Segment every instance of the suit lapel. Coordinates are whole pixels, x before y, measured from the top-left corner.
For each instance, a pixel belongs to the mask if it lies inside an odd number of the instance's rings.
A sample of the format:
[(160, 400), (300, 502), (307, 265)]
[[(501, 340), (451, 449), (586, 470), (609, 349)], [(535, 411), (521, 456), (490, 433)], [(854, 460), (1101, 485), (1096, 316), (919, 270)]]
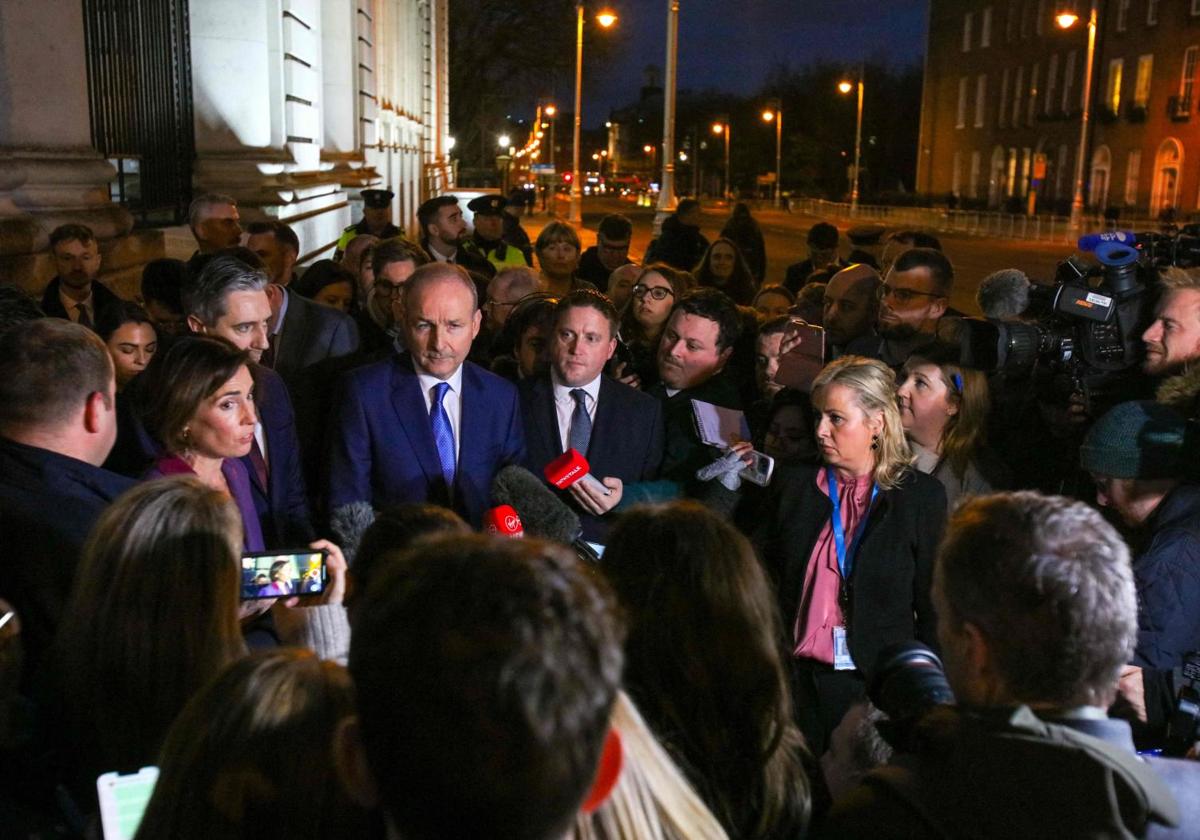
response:
[[(430, 483), (443, 484), (441, 468), (425, 402), (418, 379), (412, 367), (411, 359), (407, 355), (394, 358), (391, 385), (391, 401), (398, 418), (400, 427), (407, 437), (411, 451), (416, 455), (417, 460)], [(464, 393), (464, 421), (461, 428), (467, 428), (465, 420), (466, 402)], [(466, 453), (466, 441), (461, 443), (461, 452)]]
[(283, 326), (275, 352), (275, 369), (283, 368), (286, 372), (300, 365), (308, 329), (309, 313), (304, 301), (300, 300), (300, 295), (285, 290), (288, 300), (288, 306), (284, 317)]
[[(487, 455), (486, 448), (493, 437), (487, 432), (488, 424), (487, 419), (488, 407), (485, 403), (483, 385), (474, 366), (468, 362), (463, 362), (460, 429), (459, 454), (456, 475), (456, 483), (461, 485), (461, 479), (470, 465), (484, 463)], [(468, 435), (467, 430), (473, 431)]]
[(534, 390), (533, 413), (539, 449), (547, 455), (547, 462), (564, 452), (558, 425), (557, 413), (552, 382), (548, 373), (537, 380)]
[(598, 394), (598, 400), (589, 445), (589, 453), (594, 452), (600, 454), (615, 449), (608, 442), (608, 432), (616, 432), (619, 422), (618, 389), (625, 387), (602, 374)]

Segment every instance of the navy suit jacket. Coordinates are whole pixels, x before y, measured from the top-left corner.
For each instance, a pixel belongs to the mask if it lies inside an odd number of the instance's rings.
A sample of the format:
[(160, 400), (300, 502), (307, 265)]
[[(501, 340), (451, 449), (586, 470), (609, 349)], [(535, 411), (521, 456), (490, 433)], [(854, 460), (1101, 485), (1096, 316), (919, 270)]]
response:
[[(54, 277), (44, 291), (40, 304), (43, 312), (49, 317), (54, 317), (71, 320), (61, 300), (59, 293), (61, 282), (60, 277)], [(118, 306), (122, 302), (118, 296), (98, 281), (93, 281), (92, 286), (93, 324), (97, 321), (105, 310)]]
[[(607, 376), (602, 376), (588, 452), (584, 454), (589, 463), (591, 473), (595, 478), (617, 477), (627, 485), (656, 479), (663, 455), (664, 425), (661, 400), (629, 387)], [(536, 475), (542, 476), (545, 465), (563, 453), (551, 378), (549, 373), (522, 381), (519, 389), (528, 453), (524, 465)], [(568, 492), (560, 496), (580, 514), (585, 539), (603, 544), (607, 535), (608, 521), (584, 511), (576, 505)]]
[(357, 350), (359, 346), (358, 326), (352, 317), (332, 308), (312, 301), (290, 290), (285, 290), (288, 301), (278, 345), (275, 349), (273, 369), (283, 377), (290, 385), (294, 376), (304, 369), (324, 359), (347, 355)]
[[(332, 436), (329, 503), (332, 510), (353, 502), (365, 501), (377, 508), (404, 502), (429, 502), (446, 505), (448, 500), (426, 405), (410, 355), (404, 353), (351, 371), (346, 377)], [(463, 367), (459, 454), (451, 506), (477, 527), (490, 504), (492, 479), (501, 467), (525, 461), (525, 444), (516, 386), (467, 361)]]
[(19, 611), (26, 654), (25, 674), (33, 673), (35, 661), (53, 639), (73, 584), (82, 546), (99, 515), (116, 497), (135, 484), (133, 480), (64, 455), (0, 438), (0, 566), (0, 594)]

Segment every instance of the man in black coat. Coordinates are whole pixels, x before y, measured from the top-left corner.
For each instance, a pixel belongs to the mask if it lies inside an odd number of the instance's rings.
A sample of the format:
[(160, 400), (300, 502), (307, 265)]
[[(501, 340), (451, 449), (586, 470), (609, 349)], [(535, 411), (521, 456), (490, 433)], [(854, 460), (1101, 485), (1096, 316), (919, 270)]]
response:
[(588, 281), (601, 291), (607, 293), (608, 281), (612, 272), (618, 268), (631, 262), (628, 255), (632, 236), (632, 223), (625, 215), (609, 214), (601, 220), (597, 230), (597, 244), (584, 250), (580, 258), (576, 276)]
[(620, 501), (624, 484), (656, 479), (663, 449), (663, 423), (660, 402), (601, 373), (615, 351), (618, 316), (610, 301), (598, 292), (584, 289), (569, 293), (555, 308), (553, 331), (549, 340), (550, 372), (521, 381), (519, 388), (527, 448), (525, 466), (539, 476), (546, 465), (572, 447), (586, 457), (592, 475), (611, 488), (611, 495), (604, 497), (576, 484), (567, 493), (569, 500), (581, 513), (584, 540), (604, 544), (609, 525), (602, 515)]
[(96, 280), (101, 264), (98, 242), (90, 228), (77, 224), (65, 224), (56, 228), (50, 235), (50, 248), (54, 257), (57, 273), (45, 289), (40, 306), (47, 316), (67, 319), (93, 329), (101, 312), (120, 305), (120, 298)]
[(663, 220), (661, 235), (652, 242), (645, 256), (645, 263), (663, 262), (680, 270), (690, 272), (695, 269), (708, 247), (708, 241), (701, 233), (699, 227), (701, 220), (701, 204), (695, 199), (688, 198), (680, 201), (674, 214)]
[(9, 601), (19, 613), (26, 650), (26, 675), (52, 640), (70, 592), (83, 544), (100, 513), (134, 481), (101, 469), (116, 436), (115, 381), (111, 359), (101, 339), (81, 326), (43, 318), (12, 326), (0, 333), (0, 544), (4, 546), (0, 584), (0, 596)]

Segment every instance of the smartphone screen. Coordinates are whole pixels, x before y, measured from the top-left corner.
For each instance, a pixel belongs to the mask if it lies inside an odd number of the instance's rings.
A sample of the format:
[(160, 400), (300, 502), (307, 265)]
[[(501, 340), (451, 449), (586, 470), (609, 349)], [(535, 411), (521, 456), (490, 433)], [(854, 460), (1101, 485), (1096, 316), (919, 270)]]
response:
[(796, 321), (787, 334), (788, 339), (798, 337), (799, 341), (789, 352), (781, 356), (774, 379), (777, 384), (807, 393), (811, 392), (813, 382), (825, 364), (825, 333), (822, 327)]
[(158, 767), (144, 767), (138, 773), (123, 776), (115, 772), (106, 773), (97, 778), (97, 787), (104, 840), (132, 840), (137, 831), (156, 784), (159, 773)]
[(304, 549), (290, 552), (264, 552), (247, 554), (242, 556), (242, 600), (249, 600), (314, 595), (324, 592), (327, 582), (326, 553), (322, 550)]

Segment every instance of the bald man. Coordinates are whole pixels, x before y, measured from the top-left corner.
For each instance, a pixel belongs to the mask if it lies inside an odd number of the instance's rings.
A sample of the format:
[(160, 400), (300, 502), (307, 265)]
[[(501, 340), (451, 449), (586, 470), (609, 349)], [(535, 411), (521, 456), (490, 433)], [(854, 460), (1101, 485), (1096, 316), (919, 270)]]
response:
[(847, 353), (850, 345), (858, 339), (873, 337), (878, 305), (878, 290), (881, 284), (881, 277), (876, 270), (865, 264), (853, 264), (837, 272), (826, 285), (823, 301), (823, 322), (831, 358), (836, 358)]

